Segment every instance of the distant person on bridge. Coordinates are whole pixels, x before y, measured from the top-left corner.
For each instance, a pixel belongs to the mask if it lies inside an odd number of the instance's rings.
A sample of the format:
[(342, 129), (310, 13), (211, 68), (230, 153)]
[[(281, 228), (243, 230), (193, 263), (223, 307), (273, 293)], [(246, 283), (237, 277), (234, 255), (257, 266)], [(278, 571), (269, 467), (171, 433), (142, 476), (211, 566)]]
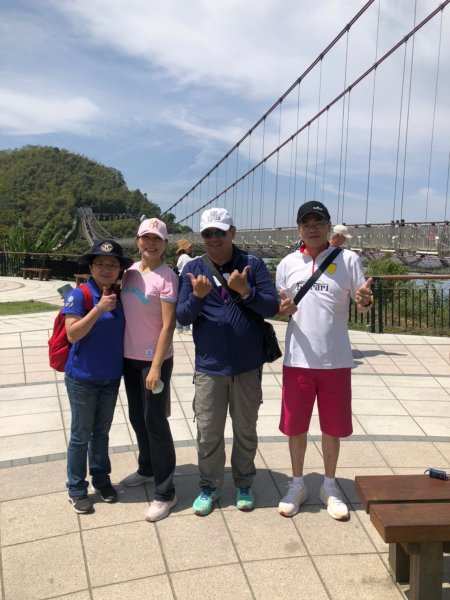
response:
[[(117, 494), (110, 481), (111, 463), (108, 455), (109, 433), (113, 418), (123, 367), (124, 314), (119, 295), (114, 291), (114, 287), (123, 269), (131, 265), (133, 261), (123, 256), (122, 247), (113, 240), (102, 240), (94, 244), (89, 253), (82, 257), (87, 264), (91, 275), (84, 289), (77, 288), (66, 295), (64, 309), (67, 338), (72, 345), (65, 368), (65, 382), (71, 410), (71, 432), (67, 456), (68, 486), (69, 499), (77, 513), (89, 513), (93, 511), (93, 502), (87, 493), (86, 462), (88, 457), (92, 484), (105, 502), (116, 502)], [(86, 311), (89, 297), (91, 309)]]
[[(181, 239), (177, 241), (176, 257), (178, 257), (176, 267), (176, 271), (180, 277), (184, 268), (188, 262), (192, 260), (193, 247), (193, 243), (186, 239)], [(191, 326), (182, 326), (177, 320), (176, 328), (179, 333), (190, 332)]]
[(247, 512), (255, 507), (251, 488), (255, 473), (255, 458), (257, 447), (256, 425), (259, 407), (262, 401), (263, 331), (262, 325), (263, 317), (273, 317), (278, 311), (278, 299), (275, 287), (263, 260), (242, 251), (232, 243), (236, 230), (230, 215), (225, 208), (212, 208), (203, 212), (200, 223), (200, 232), (205, 245), (206, 255), (193, 259), (182, 272), (176, 318), (183, 325), (193, 324), (193, 335), (195, 347), (195, 387), (194, 410), (197, 426), (197, 441), (201, 491), (193, 504), (194, 514), (207, 515), (212, 511), (223, 484), (225, 460), (224, 431), (228, 409), (231, 415), (233, 430), (233, 445), (231, 457), (232, 474), (236, 488), (236, 507)]
[(123, 484), (130, 487), (139, 486), (154, 479), (155, 488), (154, 497), (146, 514), (146, 520), (153, 522), (167, 517), (177, 501), (173, 479), (175, 468), (175, 450), (168, 419), (170, 412), (170, 381), (173, 368), (173, 347), (172, 342), (175, 325), (175, 309), (178, 287), (178, 277), (164, 261), (168, 235), (165, 223), (156, 218), (142, 220), (138, 229), (136, 243), (142, 259), (125, 272), (122, 287), (122, 296), (126, 320), (124, 351), (124, 378), (128, 402), (130, 421), (136, 434), (139, 451), (137, 472), (131, 474), (123, 480)]
[(299, 249), (285, 257), (277, 266), (276, 283), (281, 296), (280, 313), (291, 317), (287, 328), (283, 372), (282, 410), (279, 429), (288, 436), (293, 474), (287, 493), (279, 503), (279, 512), (286, 517), (295, 516), (308, 494), (303, 477), (303, 467), (309, 427), (314, 404), (317, 397), (325, 473), (324, 481), (320, 489), (320, 498), (333, 518), (343, 520), (348, 518), (348, 509), (338, 488), (335, 478), (341, 438), (352, 435), (351, 392), (351, 370), (353, 362), (347, 326), (350, 296), (354, 299), (359, 311), (366, 311), (372, 302), (371, 280), (365, 281), (359, 257), (352, 251), (342, 249), (301, 300), (298, 306), (294, 303), (294, 297), (328, 255), (336, 250), (327, 242), (331, 230), (330, 215), (326, 207), (320, 202), (308, 202), (299, 207), (297, 218), (299, 236), (302, 241)]

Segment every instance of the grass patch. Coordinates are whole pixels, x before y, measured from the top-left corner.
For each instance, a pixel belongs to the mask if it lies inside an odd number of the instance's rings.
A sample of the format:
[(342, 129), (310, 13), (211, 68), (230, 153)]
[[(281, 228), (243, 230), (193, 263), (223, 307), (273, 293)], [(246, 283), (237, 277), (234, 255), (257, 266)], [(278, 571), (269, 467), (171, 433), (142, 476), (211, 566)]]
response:
[(4, 302), (0, 302), (0, 316), (4, 316), (22, 314), (59, 310), (60, 306), (44, 302), (30, 300), (28, 301)]

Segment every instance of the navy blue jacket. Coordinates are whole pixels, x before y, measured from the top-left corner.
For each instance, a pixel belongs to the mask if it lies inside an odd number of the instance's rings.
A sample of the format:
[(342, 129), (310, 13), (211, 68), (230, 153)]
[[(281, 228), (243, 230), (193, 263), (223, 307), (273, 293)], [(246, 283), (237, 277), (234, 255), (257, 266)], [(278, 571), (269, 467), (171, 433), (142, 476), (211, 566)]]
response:
[[(195, 370), (212, 375), (235, 375), (258, 368), (263, 364), (262, 339), (262, 324), (248, 315), (252, 311), (261, 317), (273, 317), (278, 311), (278, 296), (272, 279), (263, 261), (242, 251), (234, 245), (231, 267), (241, 272), (249, 264), (248, 280), (251, 291), (249, 299), (235, 301), (215, 280), (211, 271), (200, 257), (192, 260), (185, 267), (180, 281), (179, 296), (176, 310), (177, 320), (183, 325), (193, 324), (193, 336), (195, 347)], [(213, 284), (213, 290), (202, 300), (193, 295), (191, 281), (186, 273), (191, 273), (195, 276), (206, 275)]]

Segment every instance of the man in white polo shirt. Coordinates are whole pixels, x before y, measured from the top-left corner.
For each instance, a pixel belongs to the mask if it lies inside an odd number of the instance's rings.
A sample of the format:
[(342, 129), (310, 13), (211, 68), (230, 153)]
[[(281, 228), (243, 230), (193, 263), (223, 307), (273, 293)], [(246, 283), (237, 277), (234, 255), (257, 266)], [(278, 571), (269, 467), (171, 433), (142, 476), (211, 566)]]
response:
[(277, 267), (276, 282), (281, 297), (280, 314), (292, 315), (287, 328), (283, 373), (282, 408), (280, 430), (288, 436), (293, 474), (287, 493), (279, 503), (279, 512), (284, 516), (294, 516), (308, 495), (303, 478), (303, 466), (307, 443), (307, 435), (314, 403), (317, 397), (322, 443), (325, 475), (319, 496), (332, 517), (340, 520), (348, 518), (348, 509), (338, 489), (335, 478), (341, 438), (352, 434), (351, 399), (351, 370), (353, 363), (347, 325), (350, 296), (354, 299), (360, 311), (365, 311), (372, 304), (371, 281), (365, 281), (359, 257), (356, 253), (343, 248), (296, 307), (293, 298), (327, 256), (335, 249), (327, 242), (331, 228), (329, 211), (321, 202), (304, 203), (298, 210), (297, 221), (301, 243), (299, 249), (285, 257)]

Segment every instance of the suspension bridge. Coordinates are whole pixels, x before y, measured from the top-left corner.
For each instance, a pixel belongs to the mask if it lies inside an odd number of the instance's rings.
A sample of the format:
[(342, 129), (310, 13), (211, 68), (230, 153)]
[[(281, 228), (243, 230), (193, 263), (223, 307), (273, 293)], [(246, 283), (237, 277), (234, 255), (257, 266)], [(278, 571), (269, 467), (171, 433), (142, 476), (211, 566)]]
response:
[[(363, 252), (391, 252), (401, 256), (437, 256), (446, 265), (450, 255), (450, 234), (448, 210), (450, 167), (450, 114), (448, 100), (450, 89), (450, 0), (441, 2), (410, 0), (389, 3), (385, 0), (368, 0), (292, 84), (216, 163), (162, 214), (174, 213), (178, 224), (189, 226), (193, 233), (182, 235), (199, 242), (199, 222), (202, 211), (213, 206), (224, 206), (232, 213), (237, 229), (236, 242), (242, 246), (269, 255), (284, 255), (298, 241), (295, 218), (298, 205), (310, 199), (320, 200), (328, 206), (334, 222), (347, 223), (353, 237), (350, 246)], [(80, 213), (84, 231), (92, 237), (107, 230), (92, 213)], [(119, 240), (126, 245), (132, 240)]]

